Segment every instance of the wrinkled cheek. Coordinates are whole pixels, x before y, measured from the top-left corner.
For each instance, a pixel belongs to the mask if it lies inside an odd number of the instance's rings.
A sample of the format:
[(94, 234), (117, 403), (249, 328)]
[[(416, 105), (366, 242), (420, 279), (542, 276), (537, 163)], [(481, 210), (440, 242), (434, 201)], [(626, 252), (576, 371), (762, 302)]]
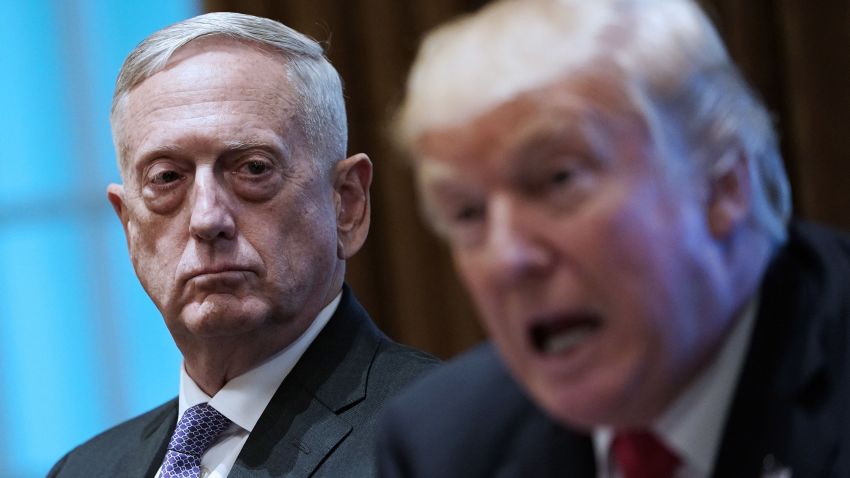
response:
[[(152, 234), (147, 240), (135, 229), (130, 229), (129, 252), (132, 264), (141, 285), (163, 314), (167, 305), (167, 292), (170, 288), (168, 277), (169, 272), (168, 267), (176, 267), (179, 257), (170, 258), (168, 253), (169, 249), (167, 248), (169, 241)], [(171, 244), (171, 248), (175, 248), (175, 244)]]
[(166, 288), (161, 277), (162, 273), (161, 266), (156, 260), (156, 256), (150, 256), (144, 253), (140, 254), (137, 252), (131, 254), (133, 266), (141, 285), (157, 306), (161, 311), (164, 305), (164, 292)]
[(130, 246), (131, 254), (153, 257), (158, 251), (158, 245), (162, 240), (164, 234), (160, 233), (162, 228), (154, 224), (147, 223), (139, 225), (135, 222), (131, 221), (128, 225), (129, 242)]
[(143, 287), (147, 290), (146, 279), (148, 271), (146, 269), (150, 264), (147, 259), (150, 256), (149, 247), (146, 247), (143, 241), (138, 229), (132, 221), (128, 226), (127, 234), (128, 250), (131, 262), (138, 278), (142, 283)]

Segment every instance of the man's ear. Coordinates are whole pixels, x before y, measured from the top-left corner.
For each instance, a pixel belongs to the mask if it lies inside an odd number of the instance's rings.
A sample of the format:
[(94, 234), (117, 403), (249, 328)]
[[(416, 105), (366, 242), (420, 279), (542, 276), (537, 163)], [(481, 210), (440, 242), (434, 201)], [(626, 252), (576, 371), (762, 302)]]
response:
[(727, 151), (721, 159), (715, 163), (709, 174), (708, 221), (711, 232), (717, 239), (728, 237), (739, 226), (748, 219), (751, 213), (752, 199), (751, 181), (747, 158), (740, 149), (735, 148)]
[(124, 190), (123, 185), (113, 184), (109, 184), (107, 188), (107, 197), (122, 224), (126, 235), (128, 231), (128, 216), (124, 198)]
[(347, 259), (354, 255), (362, 246), (368, 234), (370, 223), (370, 198), (369, 193), (372, 177), (372, 163), (365, 154), (360, 153), (337, 163), (334, 170), (334, 188), (338, 238), (338, 259)]

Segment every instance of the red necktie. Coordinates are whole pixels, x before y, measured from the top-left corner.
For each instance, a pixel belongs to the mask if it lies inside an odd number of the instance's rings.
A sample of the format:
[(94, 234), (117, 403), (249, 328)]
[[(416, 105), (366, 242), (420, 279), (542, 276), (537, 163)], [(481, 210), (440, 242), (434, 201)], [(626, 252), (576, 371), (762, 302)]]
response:
[(611, 445), (611, 449), (623, 478), (672, 478), (680, 463), (680, 459), (652, 433), (644, 431), (619, 431), (615, 436)]

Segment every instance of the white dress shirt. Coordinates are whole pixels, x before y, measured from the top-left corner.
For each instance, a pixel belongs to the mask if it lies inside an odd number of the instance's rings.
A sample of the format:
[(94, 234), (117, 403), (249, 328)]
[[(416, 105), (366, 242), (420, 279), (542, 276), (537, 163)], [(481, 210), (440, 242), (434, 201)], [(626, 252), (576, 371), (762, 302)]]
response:
[[(681, 464), (675, 478), (706, 478), (710, 476), (737, 380), (743, 365), (755, 320), (757, 305), (755, 300), (749, 304), (723, 344), (719, 352), (703, 371), (653, 424), (652, 431), (681, 459)], [(600, 427), (593, 430), (593, 441), (599, 478), (622, 478), (610, 451), (614, 430), (609, 427)]]
[[(341, 293), (323, 309), (302, 335), (285, 348), (258, 366), (228, 382), (212, 398), (203, 392), (186, 372), (185, 366), (181, 366), (178, 406), (178, 422), (187, 409), (200, 403), (206, 402), (234, 423), (227, 428), (201, 458), (201, 478), (226, 478), (255, 425), (280, 385), (335, 312), (341, 299)], [(156, 478), (161, 478), (161, 470), (157, 471)]]

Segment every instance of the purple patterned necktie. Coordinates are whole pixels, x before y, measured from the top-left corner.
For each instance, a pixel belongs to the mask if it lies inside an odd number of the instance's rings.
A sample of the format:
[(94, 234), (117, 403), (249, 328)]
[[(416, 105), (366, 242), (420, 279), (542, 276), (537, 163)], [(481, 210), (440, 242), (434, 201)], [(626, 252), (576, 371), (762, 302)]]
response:
[(200, 478), (201, 457), (221, 432), (229, 427), (231, 421), (206, 403), (200, 403), (186, 410), (178, 423), (169, 443), (166, 454), (161, 467), (161, 478)]

